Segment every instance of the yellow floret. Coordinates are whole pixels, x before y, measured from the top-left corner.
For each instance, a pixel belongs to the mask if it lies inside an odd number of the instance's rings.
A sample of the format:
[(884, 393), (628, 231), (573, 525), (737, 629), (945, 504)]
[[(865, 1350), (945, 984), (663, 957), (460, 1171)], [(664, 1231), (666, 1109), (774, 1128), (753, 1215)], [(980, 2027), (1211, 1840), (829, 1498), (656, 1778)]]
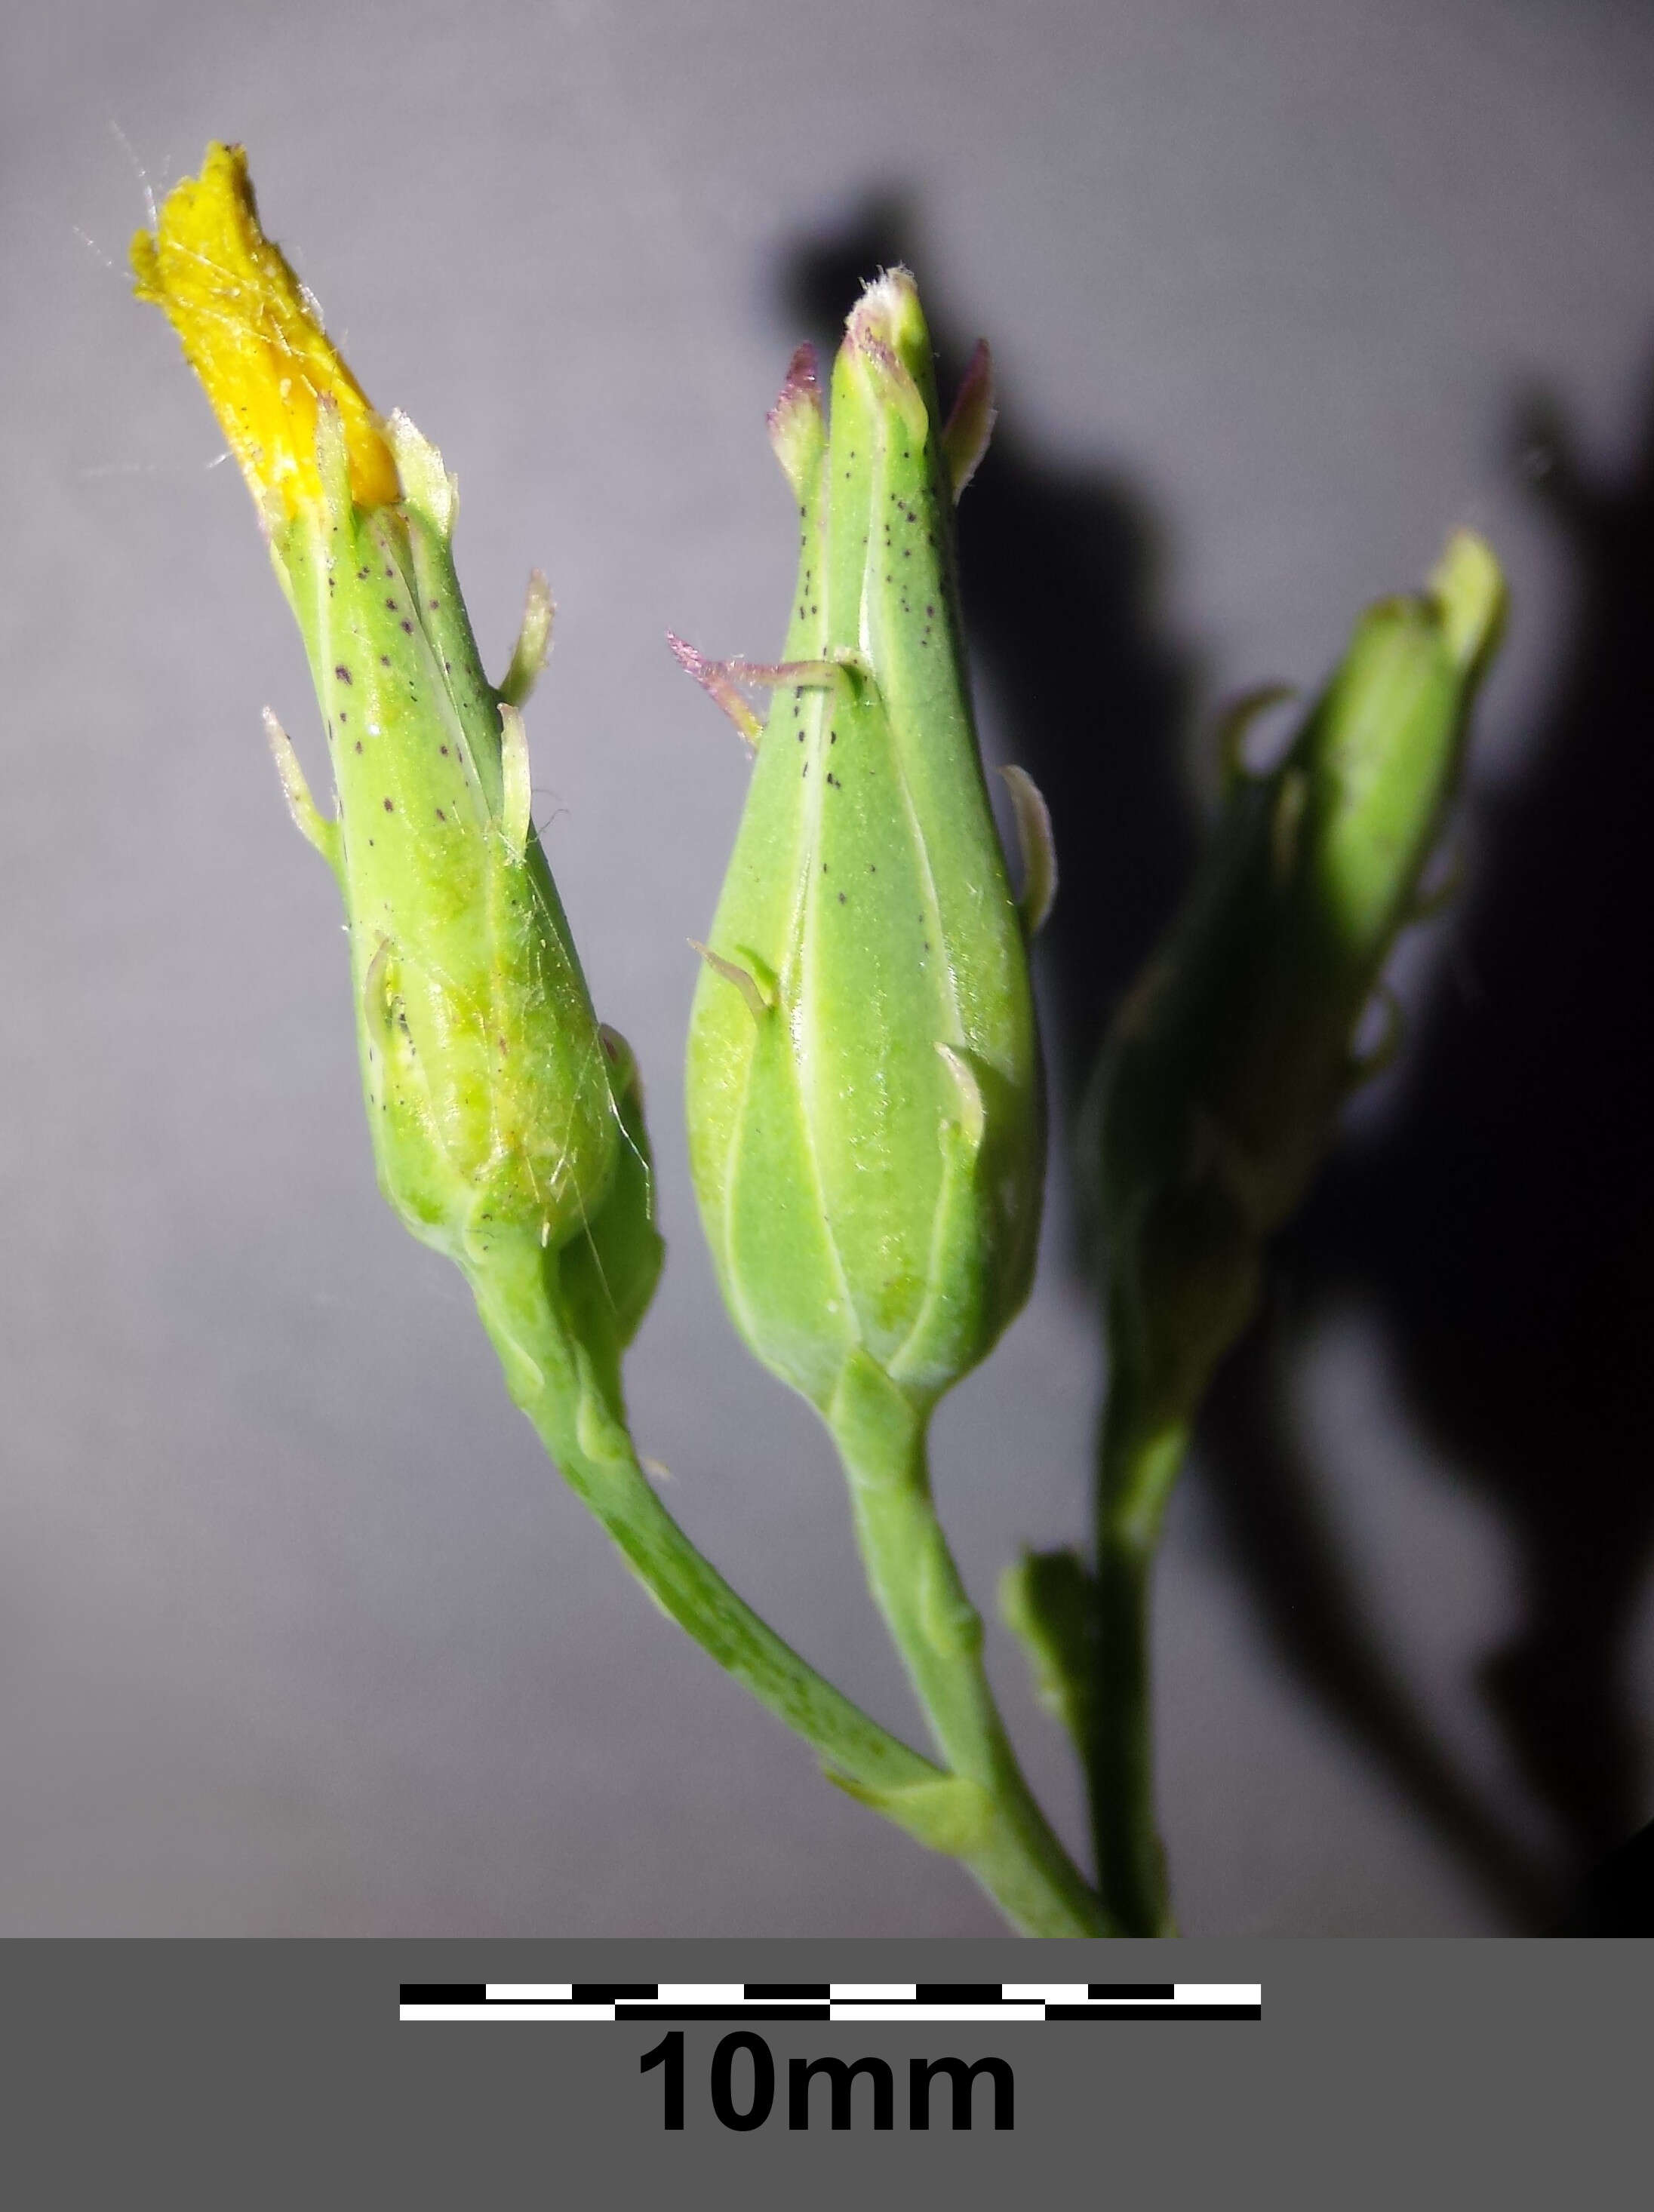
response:
[(401, 496), (396, 465), (376, 413), (324, 331), (311, 301), (277, 247), (263, 234), (241, 147), (210, 144), (199, 178), (180, 180), (162, 204), (155, 233), (138, 231), (131, 247), (137, 297), (161, 306), (172, 323), (262, 510), (290, 519), (321, 499), (316, 452), (319, 401), (330, 397), (338, 406), (345, 435), (352, 496), (360, 506), (390, 503)]

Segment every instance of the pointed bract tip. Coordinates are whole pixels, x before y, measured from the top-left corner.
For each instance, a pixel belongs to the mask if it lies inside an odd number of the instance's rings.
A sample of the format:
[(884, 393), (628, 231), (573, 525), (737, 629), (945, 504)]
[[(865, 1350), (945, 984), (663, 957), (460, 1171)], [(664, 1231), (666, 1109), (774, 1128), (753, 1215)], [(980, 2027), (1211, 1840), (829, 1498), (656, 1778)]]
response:
[(818, 357), (814, 345), (806, 341), (793, 354), (779, 396), (766, 419), (770, 443), (798, 499), (806, 498), (809, 480), (826, 446), (826, 425)]
[(448, 472), (439, 449), (422, 434), (404, 410), (393, 410), (385, 428), (404, 496), (445, 539), (452, 537), (458, 510), (458, 480)]
[(519, 634), (507, 672), (498, 688), (502, 700), (520, 709), (530, 696), (549, 658), (555, 607), (547, 580), (540, 570), (531, 571)]
[(755, 750), (763, 733), (763, 722), (739, 690), (732, 664), (708, 659), (671, 631), (666, 633), (667, 642), (680, 666), (701, 686), (732, 720), (748, 747)]
[(1504, 619), (1506, 596), (1504, 577), (1498, 560), (1484, 539), (1465, 528), (1454, 532), (1428, 580), (1429, 592), (1440, 612), (1445, 638), (1455, 659), (1467, 674), (1480, 673), (1497, 643)]
[(812, 405), (818, 412), (823, 404), (818, 352), (813, 342), (805, 341), (797, 347), (790, 360), (780, 392), (768, 418), (773, 433), (777, 417), (800, 405)]
[(943, 450), (956, 503), (975, 473), (988, 447), (997, 417), (994, 393), (992, 358), (987, 340), (978, 340), (943, 432)]
[(1050, 814), (1043, 795), (1028, 773), (1017, 765), (1006, 765), (1000, 772), (1012, 799), (1022, 861), (1022, 889), (1018, 902), (1026, 938), (1031, 939), (1043, 927), (1055, 903), (1058, 884), (1058, 872)]

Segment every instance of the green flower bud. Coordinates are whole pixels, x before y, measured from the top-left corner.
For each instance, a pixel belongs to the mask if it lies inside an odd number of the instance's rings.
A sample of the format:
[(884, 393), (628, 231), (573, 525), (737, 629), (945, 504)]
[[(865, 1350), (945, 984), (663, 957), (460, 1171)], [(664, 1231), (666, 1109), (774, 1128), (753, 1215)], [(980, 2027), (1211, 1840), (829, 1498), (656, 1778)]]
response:
[[(975, 738), (955, 575), (952, 507), (992, 422), (984, 350), (946, 430), (938, 414), (929, 340), (911, 276), (897, 269), (872, 285), (851, 316), (833, 374), (830, 427), (811, 348), (799, 350), (770, 422), (771, 440), (799, 500), (802, 553), (783, 663), (769, 668), (678, 655), (756, 740), (760, 725), (735, 688), (744, 680), (770, 685), (774, 697), (694, 1005), (687, 1067), (690, 1153), (702, 1217), (732, 1316), (759, 1360), (829, 1414), (852, 1367), (864, 1395), (873, 1369), (919, 1413), (984, 1356), (1027, 1296), (1037, 1241), (1043, 1173), (1042, 1083), (1022, 919), (1009, 887)], [(1025, 779), (1019, 812), (1037, 825), (1044, 811)], [(1049, 892), (1043, 849), (1032, 895)]]
[(1099, 1072), (1101, 1202), (1110, 1268), (1111, 1338), (1134, 1388), (1134, 1419), (1148, 1426), (1183, 1419), (1255, 1305), (1262, 1245), (1298, 1203), (1331, 1138), (1341, 1103), (1388, 1050), (1359, 1055), (1354, 1036), (1399, 929), (1420, 911), (1419, 884), (1455, 787), (1469, 704), (1497, 640), (1505, 596), (1498, 564), (1483, 542), (1465, 532), (1452, 539), (1425, 593), (1378, 603), (1360, 620), (1343, 662), (1280, 764), (1268, 775), (1250, 775), (1238, 763), (1238, 739), (1248, 713), (1281, 695), (1274, 690), (1242, 704), (1231, 732), (1229, 787), (1217, 830), (1181, 915), (1118, 1014)]
[(401, 415), (381, 422), (331, 345), (287, 263), (261, 231), (240, 149), (213, 147), (199, 178), (179, 185), (133, 250), (140, 294), (167, 311), (222, 420), (260, 510), (274, 566), (301, 630), (325, 725), (339, 813), (325, 820), (313, 802), (292, 747), (272, 716), (266, 725), (295, 822), (330, 862), (344, 901), (368, 1121), (381, 1188), (408, 1228), (474, 1274), (502, 1241), (578, 1252), (569, 1282), (596, 1268), (605, 1288), (597, 1355), (605, 1361), (635, 1328), (659, 1268), (635, 1072), (622, 1042), (599, 1028), (556, 890), (532, 823), (527, 748), (519, 711), (544, 657), (551, 605), (542, 579), (534, 578), (517, 653), (499, 688), (484, 676), (451, 559), (457, 491), (437, 453)]

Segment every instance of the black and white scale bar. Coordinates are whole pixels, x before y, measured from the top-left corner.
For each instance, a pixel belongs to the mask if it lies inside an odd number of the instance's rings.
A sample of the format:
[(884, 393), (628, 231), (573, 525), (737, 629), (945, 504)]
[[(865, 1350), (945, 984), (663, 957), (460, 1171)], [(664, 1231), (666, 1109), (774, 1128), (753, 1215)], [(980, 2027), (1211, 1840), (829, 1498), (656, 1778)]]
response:
[(1000, 1983), (619, 1984), (402, 1984), (398, 2019), (404, 2022), (771, 2021), (794, 2020), (820, 2021), (976, 2021), (1050, 2022), (1142, 2021), (1260, 2021), (1261, 1984)]

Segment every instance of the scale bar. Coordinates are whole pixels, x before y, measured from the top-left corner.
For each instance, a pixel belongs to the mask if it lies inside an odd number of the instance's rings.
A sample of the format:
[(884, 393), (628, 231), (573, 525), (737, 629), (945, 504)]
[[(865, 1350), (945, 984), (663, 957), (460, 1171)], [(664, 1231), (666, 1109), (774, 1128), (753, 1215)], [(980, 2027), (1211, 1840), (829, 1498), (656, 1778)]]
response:
[(1262, 1984), (1145, 1983), (580, 1983), (401, 1984), (398, 2019), (404, 2023), (706, 2022), (913, 2022), (962, 2021), (1057, 2024), (1161, 2021), (1259, 2022), (1262, 2019)]

